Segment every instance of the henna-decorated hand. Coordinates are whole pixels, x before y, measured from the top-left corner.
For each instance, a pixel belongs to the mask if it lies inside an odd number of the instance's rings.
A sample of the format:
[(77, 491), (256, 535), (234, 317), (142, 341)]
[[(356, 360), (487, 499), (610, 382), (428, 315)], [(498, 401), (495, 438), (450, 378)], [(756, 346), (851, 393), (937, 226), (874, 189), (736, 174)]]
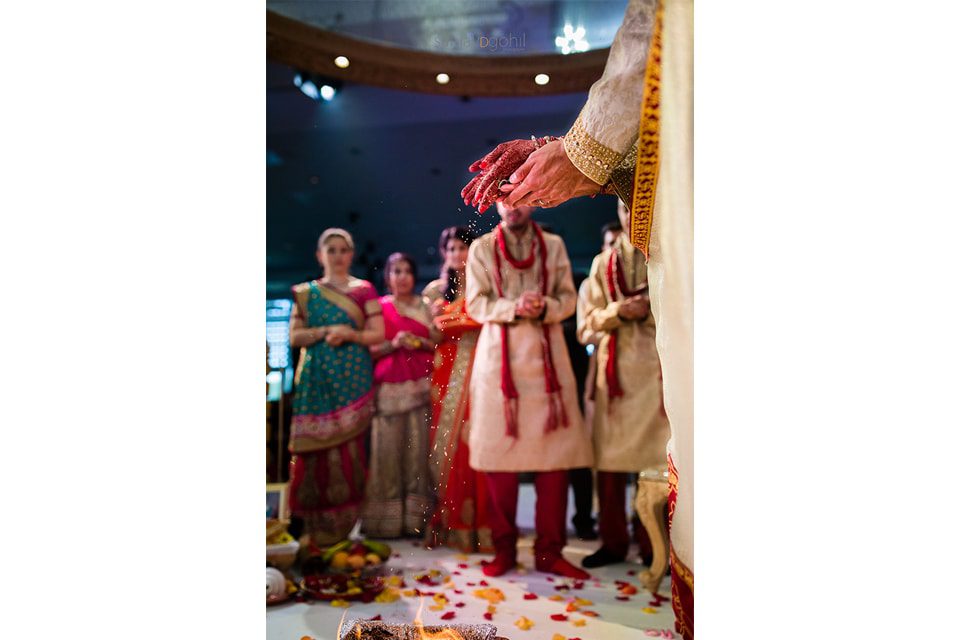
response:
[(500, 182), (508, 179), (516, 169), (520, 167), (531, 153), (537, 149), (538, 145), (536, 141), (532, 140), (517, 139), (500, 144), (485, 156), (471, 164), (469, 168), (471, 172), (480, 172), (460, 191), (465, 204), (469, 206), (476, 206), (481, 214), (501, 195), (499, 191)]

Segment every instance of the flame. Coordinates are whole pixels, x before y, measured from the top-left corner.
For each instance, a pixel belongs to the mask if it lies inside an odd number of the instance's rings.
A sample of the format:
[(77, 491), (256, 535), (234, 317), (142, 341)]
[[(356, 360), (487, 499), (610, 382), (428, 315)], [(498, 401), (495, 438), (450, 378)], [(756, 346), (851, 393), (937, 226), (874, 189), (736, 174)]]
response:
[(338, 626), (337, 635), (338, 639), (342, 637), (341, 634), (342, 629), (346, 615), (347, 611), (344, 611)]
[(461, 634), (450, 628), (444, 628), (437, 632), (431, 632), (426, 630), (423, 625), (421, 616), (425, 601), (423, 596), (420, 596), (420, 602), (417, 614), (414, 620), (414, 625), (418, 632), (418, 640), (464, 640)]

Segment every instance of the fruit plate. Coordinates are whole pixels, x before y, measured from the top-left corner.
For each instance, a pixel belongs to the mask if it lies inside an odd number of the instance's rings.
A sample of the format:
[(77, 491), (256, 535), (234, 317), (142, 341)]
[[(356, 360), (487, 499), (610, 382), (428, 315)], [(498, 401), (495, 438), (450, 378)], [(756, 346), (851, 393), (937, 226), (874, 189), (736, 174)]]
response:
[(305, 576), (300, 583), (301, 589), (305, 594), (314, 599), (328, 601), (337, 600), (371, 602), (385, 587), (382, 577), (378, 576), (350, 575), (342, 573), (328, 573)]

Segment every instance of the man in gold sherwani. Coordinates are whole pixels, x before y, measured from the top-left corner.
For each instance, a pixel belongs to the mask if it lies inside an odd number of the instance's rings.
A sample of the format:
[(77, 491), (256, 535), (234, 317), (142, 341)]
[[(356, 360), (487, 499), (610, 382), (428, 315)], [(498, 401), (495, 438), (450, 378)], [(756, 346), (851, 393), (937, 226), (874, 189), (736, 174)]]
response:
[[(614, 40), (603, 75), (591, 88), (589, 97), (573, 127), (562, 140), (542, 144), (539, 138), (521, 166), (497, 166), (495, 149), (478, 168), (495, 174), (491, 184), (507, 197), (501, 199), (509, 206), (535, 205), (549, 208), (580, 196), (614, 192), (631, 207), (629, 239), (647, 258), (651, 311), (657, 321), (657, 346), (661, 357), (665, 408), (672, 430), (667, 452), (670, 480), (669, 510), (673, 604), (677, 630), (685, 640), (693, 639), (694, 565), (693, 525), (694, 485), (692, 334), (693, 314), (693, 200), (692, 196), (693, 78), (693, 0), (629, 0), (624, 20)], [(508, 151), (514, 143), (505, 143), (497, 148)], [(465, 201), (476, 202), (476, 194), (467, 194)]]
[[(622, 233), (612, 244), (595, 258), (578, 305), (578, 340), (583, 344), (596, 344), (597, 363), (592, 421), (599, 504), (599, 529), (602, 545), (598, 551), (583, 560), (583, 567), (591, 568), (622, 561), (626, 558), (630, 543), (624, 506), (628, 474), (649, 468), (666, 466), (666, 445), (670, 435), (668, 423), (663, 408), (659, 357), (657, 353), (655, 319), (650, 313), (646, 267), (642, 255)], [(621, 202), (618, 211), (622, 224), (629, 224), (629, 212)]]
[(590, 576), (561, 557), (566, 537), (568, 469), (593, 465), (592, 446), (578, 406), (576, 385), (560, 322), (574, 313), (577, 298), (565, 245), (560, 237), (543, 231), (529, 219), (534, 207), (507, 208), (498, 203), (502, 224), (471, 244), (466, 269), (466, 300), (468, 315), (484, 325), (479, 338), (470, 383), (471, 430), (469, 437), (471, 467), (484, 473), (491, 495), (491, 526), (496, 557), (483, 568), (486, 576), (502, 575), (516, 565), (516, 514), (520, 472), (534, 472), (537, 495), (534, 554), (536, 570), (582, 579)]

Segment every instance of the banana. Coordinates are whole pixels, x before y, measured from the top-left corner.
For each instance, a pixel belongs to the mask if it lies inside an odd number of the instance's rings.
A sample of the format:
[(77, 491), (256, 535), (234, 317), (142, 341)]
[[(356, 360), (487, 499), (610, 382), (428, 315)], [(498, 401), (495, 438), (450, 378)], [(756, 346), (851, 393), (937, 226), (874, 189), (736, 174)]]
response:
[(341, 551), (347, 551), (352, 546), (352, 542), (349, 540), (344, 540), (330, 547), (324, 551), (321, 557), (322, 561), (326, 564), (328, 564), (335, 554)]
[(392, 551), (390, 546), (384, 543), (376, 541), (363, 540), (362, 543), (366, 548), (377, 555), (383, 560), (387, 560), (390, 556)]

